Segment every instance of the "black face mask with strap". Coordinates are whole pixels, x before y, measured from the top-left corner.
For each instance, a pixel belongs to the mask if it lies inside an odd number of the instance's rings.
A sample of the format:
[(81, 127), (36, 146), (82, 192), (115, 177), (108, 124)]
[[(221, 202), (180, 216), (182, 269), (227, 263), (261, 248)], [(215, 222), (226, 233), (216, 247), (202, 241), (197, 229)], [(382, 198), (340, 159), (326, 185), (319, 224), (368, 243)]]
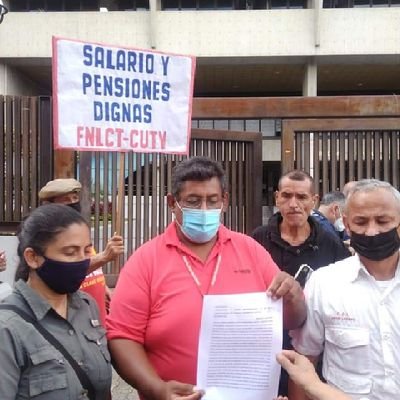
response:
[(372, 236), (368, 236), (363, 234), (358, 234), (351, 231), (350, 244), (359, 255), (374, 261), (381, 261), (393, 255), (400, 247), (400, 238), (397, 231), (398, 227), (389, 230), (389, 231)]
[(79, 201), (75, 203), (72, 203), (66, 205), (72, 208), (78, 212), (81, 213), (81, 205)]

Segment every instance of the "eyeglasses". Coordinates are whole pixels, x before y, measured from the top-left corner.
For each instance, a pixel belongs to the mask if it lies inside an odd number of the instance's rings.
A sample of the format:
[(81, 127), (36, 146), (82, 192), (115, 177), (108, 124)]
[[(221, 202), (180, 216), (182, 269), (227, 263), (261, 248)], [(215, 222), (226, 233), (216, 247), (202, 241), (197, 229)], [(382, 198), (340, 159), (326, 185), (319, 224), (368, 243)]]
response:
[(197, 198), (193, 197), (195, 198), (190, 198), (183, 200), (179, 200), (179, 204), (182, 208), (199, 209), (203, 208), (203, 204), (207, 205), (206, 206), (206, 209), (217, 209), (221, 208), (222, 204), (222, 203), (221, 199), (213, 198), (203, 199), (205, 198)]

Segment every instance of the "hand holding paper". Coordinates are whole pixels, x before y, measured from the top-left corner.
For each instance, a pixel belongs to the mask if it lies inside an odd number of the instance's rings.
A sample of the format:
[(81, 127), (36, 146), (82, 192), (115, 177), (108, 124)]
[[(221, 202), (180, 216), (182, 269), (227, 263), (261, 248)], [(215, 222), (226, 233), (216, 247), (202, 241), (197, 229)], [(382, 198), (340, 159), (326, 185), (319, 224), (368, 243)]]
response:
[(262, 292), (233, 295), (208, 295), (204, 299), (201, 330), (200, 335), (197, 379), (198, 387), (206, 390), (203, 400), (260, 400), (271, 399), (276, 396), (278, 387), (280, 369), (275, 359), (275, 354), (282, 349), (282, 300), (274, 301)]
[(274, 278), (271, 284), (267, 290), (267, 294), (273, 299), (283, 298), (283, 327), (286, 329), (295, 329), (302, 325), (306, 318), (307, 312), (303, 292), (301, 287), (297, 281), (290, 275), (284, 271), (280, 271)]

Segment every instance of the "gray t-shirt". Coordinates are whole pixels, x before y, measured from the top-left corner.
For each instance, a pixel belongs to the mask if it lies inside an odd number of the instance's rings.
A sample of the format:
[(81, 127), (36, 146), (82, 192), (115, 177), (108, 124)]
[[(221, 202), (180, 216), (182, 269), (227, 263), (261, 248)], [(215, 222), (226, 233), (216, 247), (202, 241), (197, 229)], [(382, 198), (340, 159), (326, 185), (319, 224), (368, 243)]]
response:
[[(12, 311), (6, 310), (0, 310), (0, 400), (15, 400), (33, 398), (43, 400), (67, 400), (88, 399), (75, 372), (64, 358), (34, 327)], [(63, 318), (52, 309), (50, 305), (22, 280), (16, 283), (14, 292), (4, 300), (1, 304), (13, 304), (37, 319), (48, 331), (60, 341), (70, 354), (86, 372), (96, 390), (96, 400), (107, 399), (111, 384), (111, 371), (110, 356), (108, 351), (104, 328), (100, 325), (97, 307), (94, 301), (85, 293), (78, 291), (68, 297), (67, 319)]]

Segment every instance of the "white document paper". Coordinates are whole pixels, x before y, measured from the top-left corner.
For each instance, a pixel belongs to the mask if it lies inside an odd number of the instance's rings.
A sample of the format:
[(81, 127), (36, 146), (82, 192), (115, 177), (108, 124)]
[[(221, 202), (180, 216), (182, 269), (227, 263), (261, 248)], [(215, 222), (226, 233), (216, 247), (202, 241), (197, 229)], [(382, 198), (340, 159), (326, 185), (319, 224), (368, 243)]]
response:
[(282, 350), (282, 300), (272, 300), (263, 292), (257, 293), (226, 295), (205, 295), (204, 300), (201, 325), (197, 371), (197, 388), (205, 390), (204, 400), (271, 400), (277, 396), (280, 373), (280, 367), (275, 359), (276, 354)]

